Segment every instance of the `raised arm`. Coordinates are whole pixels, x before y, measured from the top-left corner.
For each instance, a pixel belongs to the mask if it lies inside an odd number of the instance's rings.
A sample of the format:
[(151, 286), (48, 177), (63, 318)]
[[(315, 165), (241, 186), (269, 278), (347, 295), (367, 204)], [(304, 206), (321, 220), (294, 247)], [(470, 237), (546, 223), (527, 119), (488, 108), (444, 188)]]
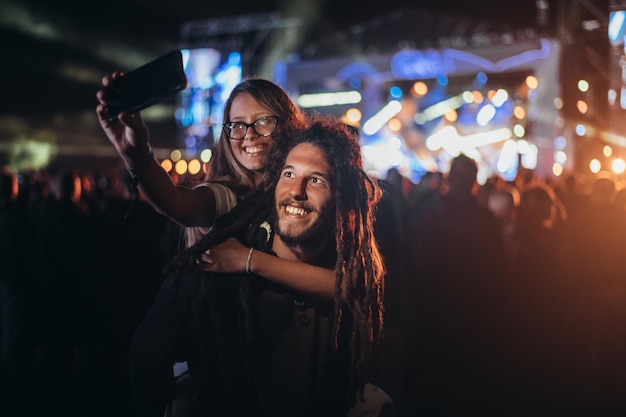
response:
[[(108, 138), (122, 158), (127, 168), (132, 174), (137, 176), (139, 190), (150, 204), (161, 214), (184, 226), (211, 226), (216, 217), (215, 200), (213, 193), (209, 188), (203, 187), (193, 189), (175, 184), (170, 176), (159, 164), (153, 154), (149, 141), (149, 132), (139, 112), (132, 114), (121, 113), (117, 121), (107, 121), (106, 97), (104, 89), (97, 92), (98, 105), (96, 111), (101, 125)], [(123, 75), (117, 72), (102, 79), (104, 88), (114, 79)]]
[(323, 268), (300, 262), (282, 259), (258, 250), (251, 250), (232, 237), (224, 242), (214, 246), (208, 251), (202, 255), (202, 262), (198, 267), (206, 271), (226, 273), (234, 273), (249, 272), (257, 274), (271, 281), (289, 288), (295, 291), (326, 301), (334, 300), (335, 270)]

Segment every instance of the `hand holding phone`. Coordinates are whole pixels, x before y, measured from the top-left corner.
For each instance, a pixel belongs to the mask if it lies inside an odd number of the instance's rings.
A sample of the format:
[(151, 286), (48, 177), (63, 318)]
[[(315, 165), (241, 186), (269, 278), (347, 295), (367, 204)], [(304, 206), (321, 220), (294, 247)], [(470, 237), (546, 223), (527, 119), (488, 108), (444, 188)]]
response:
[(112, 81), (105, 89), (105, 96), (109, 122), (115, 121), (121, 112), (132, 113), (140, 111), (186, 88), (188, 84), (187, 78), (183, 69), (182, 54), (180, 50), (175, 50), (152, 61)]

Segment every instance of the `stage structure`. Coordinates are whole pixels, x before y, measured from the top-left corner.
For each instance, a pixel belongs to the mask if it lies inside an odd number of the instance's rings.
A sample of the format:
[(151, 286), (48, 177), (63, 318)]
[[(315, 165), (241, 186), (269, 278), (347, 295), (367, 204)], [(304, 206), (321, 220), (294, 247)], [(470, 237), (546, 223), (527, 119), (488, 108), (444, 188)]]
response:
[(384, 179), (389, 168), (395, 167), (416, 182), (427, 171), (447, 171), (449, 159), (463, 152), (479, 162), (479, 180), (483, 181), (495, 174), (511, 181), (522, 165), (544, 177), (552, 175), (556, 163), (564, 170), (573, 160), (555, 161), (555, 149), (567, 153), (568, 141), (562, 134), (558, 100), (560, 94), (558, 77), (560, 48), (557, 40), (532, 35), (520, 40), (504, 34), (497, 41), (485, 38), (482, 45), (469, 45), (458, 40), (459, 45), (425, 49), (407, 48), (387, 53), (381, 52), (352, 56), (286, 62), (276, 67), (281, 71), (275, 78), (283, 80), (284, 86), (300, 105), (310, 111), (335, 114), (359, 129), (365, 158), (372, 172)]
[(177, 117), (182, 129), (180, 145), (186, 149), (185, 159), (195, 158), (202, 149), (210, 150), (219, 136), (218, 126), (222, 117), (220, 105), (238, 78), (230, 78), (214, 91), (211, 86), (218, 86), (216, 73), (235, 74), (235, 66), (244, 77), (251, 74), (273, 79), (306, 111), (335, 114), (359, 130), (365, 159), (372, 173), (384, 178), (388, 169), (395, 167), (416, 182), (427, 171), (446, 171), (450, 159), (462, 151), (479, 161), (479, 181), (497, 175), (511, 180), (523, 166), (546, 178), (570, 169), (574, 161), (569, 129), (561, 116), (562, 102), (559, 78), (561, 43), (544, 29), (547, 11), (544, 7), (532, 26), (514, 27), (455, 17), (434, 15), (410, 9), (397, 11), (338, 33), (319, 28), (320, 33), (309, 32), (300, 40), (301, 21), (274, 13), (190, 22), (181, 27), (181, 45), (189, 50), (190, 64), (195, 54), (211, 62), (210, 83), (205, 79), (196, 84), (190, 71), (191, 89), (185, 92)]

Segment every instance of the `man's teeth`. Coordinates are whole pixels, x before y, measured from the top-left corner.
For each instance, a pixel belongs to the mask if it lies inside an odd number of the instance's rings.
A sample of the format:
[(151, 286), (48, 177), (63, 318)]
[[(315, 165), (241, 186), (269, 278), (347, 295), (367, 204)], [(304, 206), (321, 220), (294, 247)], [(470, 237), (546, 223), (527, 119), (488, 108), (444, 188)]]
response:
[(287, 213), (292, 214), (300, 215), (302, 216), (306, 214), (306, 210), (302, 208), (298, 207), (288, 206), (287, 205), (285, 209)]

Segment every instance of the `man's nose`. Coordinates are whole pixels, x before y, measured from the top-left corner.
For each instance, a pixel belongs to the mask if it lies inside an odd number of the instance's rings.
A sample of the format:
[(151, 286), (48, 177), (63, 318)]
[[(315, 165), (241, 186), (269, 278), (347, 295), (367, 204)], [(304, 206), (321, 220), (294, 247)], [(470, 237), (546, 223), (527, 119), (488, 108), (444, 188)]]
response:
[(290, 196), (295, 199), (305, 199), (306, 197), (306, 191), (305, 184), (306, 186), (306, 181), (302, 179), (296, 179), (292, 184), (291, 188), (290, 189)]

